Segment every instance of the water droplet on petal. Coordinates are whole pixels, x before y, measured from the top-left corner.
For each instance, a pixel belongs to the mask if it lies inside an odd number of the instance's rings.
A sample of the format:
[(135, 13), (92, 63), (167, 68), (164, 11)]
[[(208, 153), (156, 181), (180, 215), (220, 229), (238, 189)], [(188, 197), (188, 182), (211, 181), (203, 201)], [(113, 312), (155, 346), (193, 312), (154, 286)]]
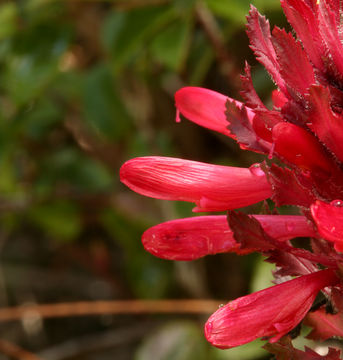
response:
[(259, 163), (254, 163), (256, 164), (251, 165), (249, 168), (250, 171), (253, 175), (258, 176), (264, 176), (265, 174), (263, 170), (261, 168)]
[(334, 225), (332, 228), (331, 226), (330, 232), (333, 233), (335, 232), (336, 228)]
[(334, 200), (330, 202), (330, 205), (337, 207), (343, 207), (343, 201), (338, 199), (336, 200)]
[(229, 302), (227, 305), (228, 309), (230, 309), (232, 311), (236, 310), (237, 306), (236, 302), (232, 301), (233, 302)]
[(175, 121), (178, 123), (180, 123), (181, 122), (180, 113), (179, 109), (176, 109), (176, 117)]
[(213, 324), (212, 321), (208, 321), (206, 324), (206, 331), (209, 335), (211, 333), (213, 328)]
[(221, 304), (217, 307), (220, 308), (221, 308), (225, 305), (223, 304)]

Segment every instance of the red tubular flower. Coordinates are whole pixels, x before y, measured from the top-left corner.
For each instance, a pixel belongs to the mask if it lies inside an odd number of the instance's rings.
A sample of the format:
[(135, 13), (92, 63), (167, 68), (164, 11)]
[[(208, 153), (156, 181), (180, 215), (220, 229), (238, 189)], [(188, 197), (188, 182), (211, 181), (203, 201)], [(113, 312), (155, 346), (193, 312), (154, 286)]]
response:
[(193, 211), (219, 211), (243, 207), (250, 205), (270, 197), (271, 193), (271, 188), (264, 173), (256, 168), (252, 170), (244, 168), (221, 166), (174, 158), (160, 157), (143, 157), (130, 160), (121, 166), (120, 175), (121, 181), (131, 189), (143, 195), (161, 199), (195, 202), (197, 206)]
[(327, 286), (333, 286), (338, 283), (338, 278), (332, 270), (323, 270), (288, 281), (283, 283), (237, 299), (218, 309), (208, 320), (205, 326), (205, 333), (207, 340), (215, 346), (221, 348), (229, 348), (241, 345), (249, 342), (261, 337), (273, 337), (268, 341), (273, 342), (277, 341), (295, 327), (304, 317), (310, 308), (318, 292), (323, 288)]
[[(253, 204), (269, 197), (278, 205), (297, 205), (307, 218), (276, 215), (262, 216), (249, 216), (242, 213), (230, 212), (228, 219), (230, 227), (225, 216), (208, 216), (170, 221), (147, 230), (143, 236), (144, 247), (156, 256), (168, 259), (189, 260), (216, 253), (233, 251), (240, 254), (254, 250), (269, 256), (268, 260), (279, 266), (275, 276), (301, 276), (295, 279), (238, 299), (221, 308), (209, 318), (205, 330), (207, 339), (216, 346), (226, 348), (240, 345), (261, 337), (271, 337), (270, 341), (275, 342), (295, 327), (308, 312), (317, 293), (324, 287), (337, 285), (336, 290), (343, 295), (343, 290), (334, 272), (343, 262), (343, 242), (343, 200), (343, 189), (343, 46), (342, 23), (343, 9), (340, 0), (281, 0), (282, 7), (297, 36), (276, 27), (271, 32), (268, 20), (252, 6), (248, 17), (247, 32), (251, 47), (258, 61), (266, 68), (277, 87), (273, 92), (273, 109), (268, 109), (255, 91), (248, 63), (242, 78), (242, 90), (243, 104), (211, 90), (189, 87), (181, 89), (174, 95), (178, 112), (197, 124), (224, 134), (236, 140), (242, 149), (277, 157), (286, 167), (269, 164), (253, 166), (249, 169), (212, 165), (193, 161), (158, 157), (137, 158), (126, 162), (121, 169), (121, 181), (138, 193), (160, 199), (190, 201), (197, 205), (194, 211), (219, 211), (233, 209)], [(311, 250), (295, 248), (288, 240), (296, 236), (312, 236)], [(323, 266), (329, 268), (314, 273)]]
[[(218, 216), (201, 216), (197, 217), (173, 220), (155, 226), (145, 231), (142, 237), (144, 248), (155, 256), (166, 259), (187, 261), (196, 259), (208, 255), (225, 252), (234, 252), (240, 255), (251, 251), (240, 250), (240, 245), (234, 239), (232, 230), (229, 227), (227, 219), (223, 214)], [(280, 241), (285, 241), (297, 237), (306, 237), (315, 236), (315, 232), (312, 226), (304, 216), (281, 215), (255, 215), (254, 218), (258, 220), (268, 235)]]
[(343, 126), (343, 119), (342, 114), (338, 114), (333, 111), (331, 107), (332, 99), (329, 89), (326, 87), (315, 85), (310, 87), (308, 98), (310, 104), (311, 104), (308, 112), (310, 121), (307, 125), (311, 130), (315, 132), (318, 137), (339, 160), (343, 162), (343, 148), (341, 145), (343, 142), (343, 133), (341, 130)]
[(320, 201), (316, 201), (316, 203), (311, 206), (311, 212), (314, 219), (316, 223), (319, 233), (326, 239), (330, 241), (334, 242), (334, 246), (337, 251), (343, 252), (343, 201), (339, 200), (333, 200), (330, 204)]
[(273, 129), (273, 139), (275, 143), (275, 152), (290, 163), (293, 164), (302, 169), (317, 172), (325, 173), (329, 175), (334, 172), (336, 172), (336, 166), (325, 154), (321, 145), (313, 135), (300, 127), (290, 123), (283, 122), (275, 125)]
[[(226, 96), (214, 91), (197, 87), (186, 87), (179, 90), (175, 94), (175, 104), (179, 112), (188, 119), (203, 127), (222, 133), (228, 136), (232, 136), (228, 128), (228, 123), (225, 114), (225, 105), (228, 100), (234, 101), (239, 108), (242, 108), (242, 103), (238, 101), (230, 99)], [(251, 120), (254, 115), (253, 110), (247, 109), (248, 116)]]

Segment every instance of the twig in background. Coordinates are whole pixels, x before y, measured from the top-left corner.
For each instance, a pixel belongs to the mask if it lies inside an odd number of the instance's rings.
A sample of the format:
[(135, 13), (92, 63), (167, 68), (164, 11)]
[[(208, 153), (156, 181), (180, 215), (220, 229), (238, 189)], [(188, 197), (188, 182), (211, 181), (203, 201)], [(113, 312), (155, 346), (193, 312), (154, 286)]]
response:
[(12, 359), (27, 360), (41, 360), (43, 359), (34, 354), (28, 351), (23, 349), (15, 344), (3, 339), (0, 339), (0, 353), (4, 354)]
[(196, 15), (208, 38), (213, 47), (215, 54), (223, 72), (226, 78), (230, 80), (230, 85), (233, 86), (234, 90), (238, 90), (241, 86), (240, 77), (240, 70), (236, 68), (236, 66), (232, 58), (227, 50), (227, 46), (225, 42), (225, 39), (220, 29), (214, 16), (209, 10), (204, 3), (198, 2), (196, 9)]
[(18, 320), (28, 316), (39, 316), (45, 318), (50, 318), (74, 316), (99, 315), (108, 314), (142, 314), (151, 313), (206, 314), (211, 313), (217, 309), (221, 301), (207, 300), (119, 300), (117, 301), (98, 301), (49, 304), (22, 306), (4, 308), (0, 309), (0, 321), (5, 321)]

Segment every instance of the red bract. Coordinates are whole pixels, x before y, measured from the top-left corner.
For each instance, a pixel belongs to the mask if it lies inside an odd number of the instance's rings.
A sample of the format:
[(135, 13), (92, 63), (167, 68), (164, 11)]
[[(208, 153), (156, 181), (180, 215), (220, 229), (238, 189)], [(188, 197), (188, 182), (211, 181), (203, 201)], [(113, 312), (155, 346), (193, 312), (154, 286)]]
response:
[[(241, 148), (267, 155), (265, 163), (253, 165), (248, 169), (206, 164), (187, 160), (153, 157), (133, 159), (124, 164), (121, 170), (121, 180), (132, 189), (144, 195), (162, 199), (196, 202), (195, 211), (218, 211), (236, 209), (269, 198), (278, 206), (291, 205), (304, 215), (294, 218), (278, 215), (261, 216), (229, 211), (227, 223), (225, 216), (210, 216), (176, 220), (155, 226), (144, 233), (143, 242), (146, 249), (157, 256), (168, 259), (189, 260), (220, 252), (234, 252), (242, 254), (258, 250), (279, 268), (275, 273), (276, 281), (281, 284), (236, 300), (217, 311), (206, 324), (206, 335), (213, 344), (220, 347), (236, 346), (260, 337), (272, 337), (271, 341), (275, 341), (295, 327), (308, 312), (317, 293), (324, 287), (336, 286), (334, 291), (343, 297), (343, 291), (336, 276), (343, 267), (343, 200), (343, 181), (343, 44), (342, 26), (343, 10), (341, 0), (281, 0), (282, 7), (297, 36), (275, 27), (271, 32), (269, 22), (252, 6), (248, 17), (247, 32), (251, 47), (258, 61), (266, 68), (277, 87), (272, 94), (273, 106), (270, 110), (263, 103), (254, 89), (249, 64), (245, 65), (245, 73), (242, 77), (242, 103), (210, 90), (190, 87), (180, 89), (175, 96), (178, 118), (180, 114), (198, 124), (226, 135), (237, 141)], [(297, 236), (311, 236), (311, 250), (295, 248), (289, 240)], [(285, 165), (269, 164), (275, 157)], [(284, 282), (286, 276), (300, 276), (292, 281)], [(325, 292), (330, 300), (331, 289), (326, 288)], [(343, 314), (343, 307), (338, 310)]]
[(218, 309), (208, 320), (205, 326), (205, 334), (208, 341), (220, 348), (229, 348), (244, 344), (260, 337), (272, 337), (269, 342), (276, 342), (284, 335), (294, 328), (304, 317), (310, 308), (317, 294), (323, 287), (335, 285), (339, 280), (331, 270), (324, 270), (309, 275), (305, 275), (287, 282), (283, 283), (237, 299)]
[(306, 124), (311, 130), (315, 132), (318, 137), (337, 158), (341, 161), (343, 161), (343, 148), (341, 145), (343, 142), (343, 133), (341, 130), (343, 125), (343, 121), (342, 117), (331, 109), (332, 98), (328, 89), (320, 86), (314, 85), (309, 88), (309, 94), (308, 98), (311, 107), (308, 112), (310, 122)]

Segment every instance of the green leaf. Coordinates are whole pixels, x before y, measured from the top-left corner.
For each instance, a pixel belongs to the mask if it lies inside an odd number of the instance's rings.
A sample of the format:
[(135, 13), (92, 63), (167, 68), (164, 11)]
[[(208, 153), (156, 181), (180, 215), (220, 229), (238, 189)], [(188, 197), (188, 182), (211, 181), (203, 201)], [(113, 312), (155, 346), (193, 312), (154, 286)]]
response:
[(85, 118), (92, 127), (101, 136), (108, 139), (117, 140), (125, 135), (131, 126), (131, 120), (118, 92), (116, 88), (116, 80), (107, 67), (103, 65), (99, 65), (87, 74), (85, 81), (83, 92), (83, 107)]
[(48, 236), (54, 239), (62, 241), (68, 241), (72, 240), (80, 233), (82, 225), (77, 207), (73, 203), (58, 201), (53, 203), (39, 205), (31, 209), (28, 214), (28, 218), (45, 232), (46, 232)]
[(258, 256), (257, 260), (254, 266), (254, 270), (251, 282), (250, 288), (251, 292), (255, 292), (269, 287), (273, 285), (272, 280), (273, 282), (274, 278), (272, 274), (272, 270), (275, 270), (275, 265), (264, 261), (263, 257), (262, 256)]
[(161, 6), (159, 7), (148, 6), (130, 11), (126, 13), (114, 12), (109, 15), (103, 27), (102, 36), (103, 44), (111, 56), (114, 66), (118, 71), (121, 67), (131, 61), (138, 51), (144, 49), (146, 41), (154, 36), (164, 25), (176, 18), (175, 10), (171, 7)]
[(22, 127), (21, 131), (24, 135), (36, 140), (43, 138), (62, 118), (62, 114), (60, 110), (56, 104), (52, 102), (49, 98), (43, 97), (36, 102), (27, 110), (22, 112), (17, 118), (17, 122), (21, 123)]
[(70, 41), (70, 30), (66, 27), (60, 29), (51, 25), (46, 23), (42, 23), (15, 34), (8, 45), (7, 51), (4, 55), (4, 70), (0, 75), (0, 83), (2, 88), (9, 94), (10, 98), (16, 105), (21, 106), (39, 97), (45, 88), (47, 88), (59, 74), (59, 64), (60, 58), (66, 50)]
[(189, 74), (187, 83), (192, 86), (202, 86), (203, 82), (204, 81), (213, 62), (215, 57), (213, 49), (208, 40), (208, 39), (203, 32), (198, 32), (193, 35), (191, 46), (187, 60), (187, 69)]
[(270, 10), (280, 9), (280, 2), (273, 0), (242, 0), (238, 1), (220, 0), (205, 0), (208, 7), (212, 10), (214, 14), (220, 17), (228, 20), (237, 26), (243, 26), (246, 22), (246, 16), (249, 12), (250, 4), (253, 4), (261, 12), (265, 11)]
[(39, 176), (36, 181), (35, 186), (35, 191), (42, 196), (49, 194), (56, 185), (61, 184), (69, 186), (74, 191), (78, 193), (91, 193), (103, 191), (107, 191), (113, 187), (113, 178), (102, 164), (93, 159), (88, 157), (79, 150), (65, 147), (63, 149), (52, 154), (48, 154), (40, 163)]
[(0, 7), (0, 40), (5, 38), (13, 34), (15, 31), (17, 27), (16, 20), (17, 22), (18, 10), (16, 4), (11, 2), (3, 3)]
[(246, 20), (245, 16), (247, 15), (251, 1), (249, 0), (232, 1), (224, 0), (205, 0), (208, 6), (211, 11), (218, 16), (226, 19), (234, 23), (234, 24), (243, 26), (245, 24)]
[(0, 183), (0, 191), (1, 195), (11, 198), (21, 198), (23, 191), (22, 187), (19, 181), (18, 170), (16, 167), (16, 162), (14, 161), (15, 157), (13, 153), (12, 144), (8, 143), (3, 144), (3, 149), (0, 148), (0, 166), (1, 170)]
[(214, 359), (219, 360), (252, 360), (265, 359), (267, 352), (261, 347), (266, 343), (260, 340), (255, 340), (255, 341), (230, 349), (224, 351), (214, 348), (212, 349), (213, 357)]
[(185, 12), (189, 12), (193, 10), (198, 0), (186, 0), (188, 1), (180, 0), (173, 0), (173, 2), (172, 2), (176, 10), (182, 15), (186, 14), (185, 13)]
[(263, 10), (263, 11), (279, 9), (281, 11), (280, 1), (270, 0), (254, 0), (250, 2), (261, 11)]
[(160, 32), (153, 40), (151, 46), (152, 53), (159, 62), (174, 71), (179, 71), (181, 68), (185, 60), (190, 40), (191, 30), (191, 22), (185, 19), (181, 19), (171, 24), (165, 29)]

